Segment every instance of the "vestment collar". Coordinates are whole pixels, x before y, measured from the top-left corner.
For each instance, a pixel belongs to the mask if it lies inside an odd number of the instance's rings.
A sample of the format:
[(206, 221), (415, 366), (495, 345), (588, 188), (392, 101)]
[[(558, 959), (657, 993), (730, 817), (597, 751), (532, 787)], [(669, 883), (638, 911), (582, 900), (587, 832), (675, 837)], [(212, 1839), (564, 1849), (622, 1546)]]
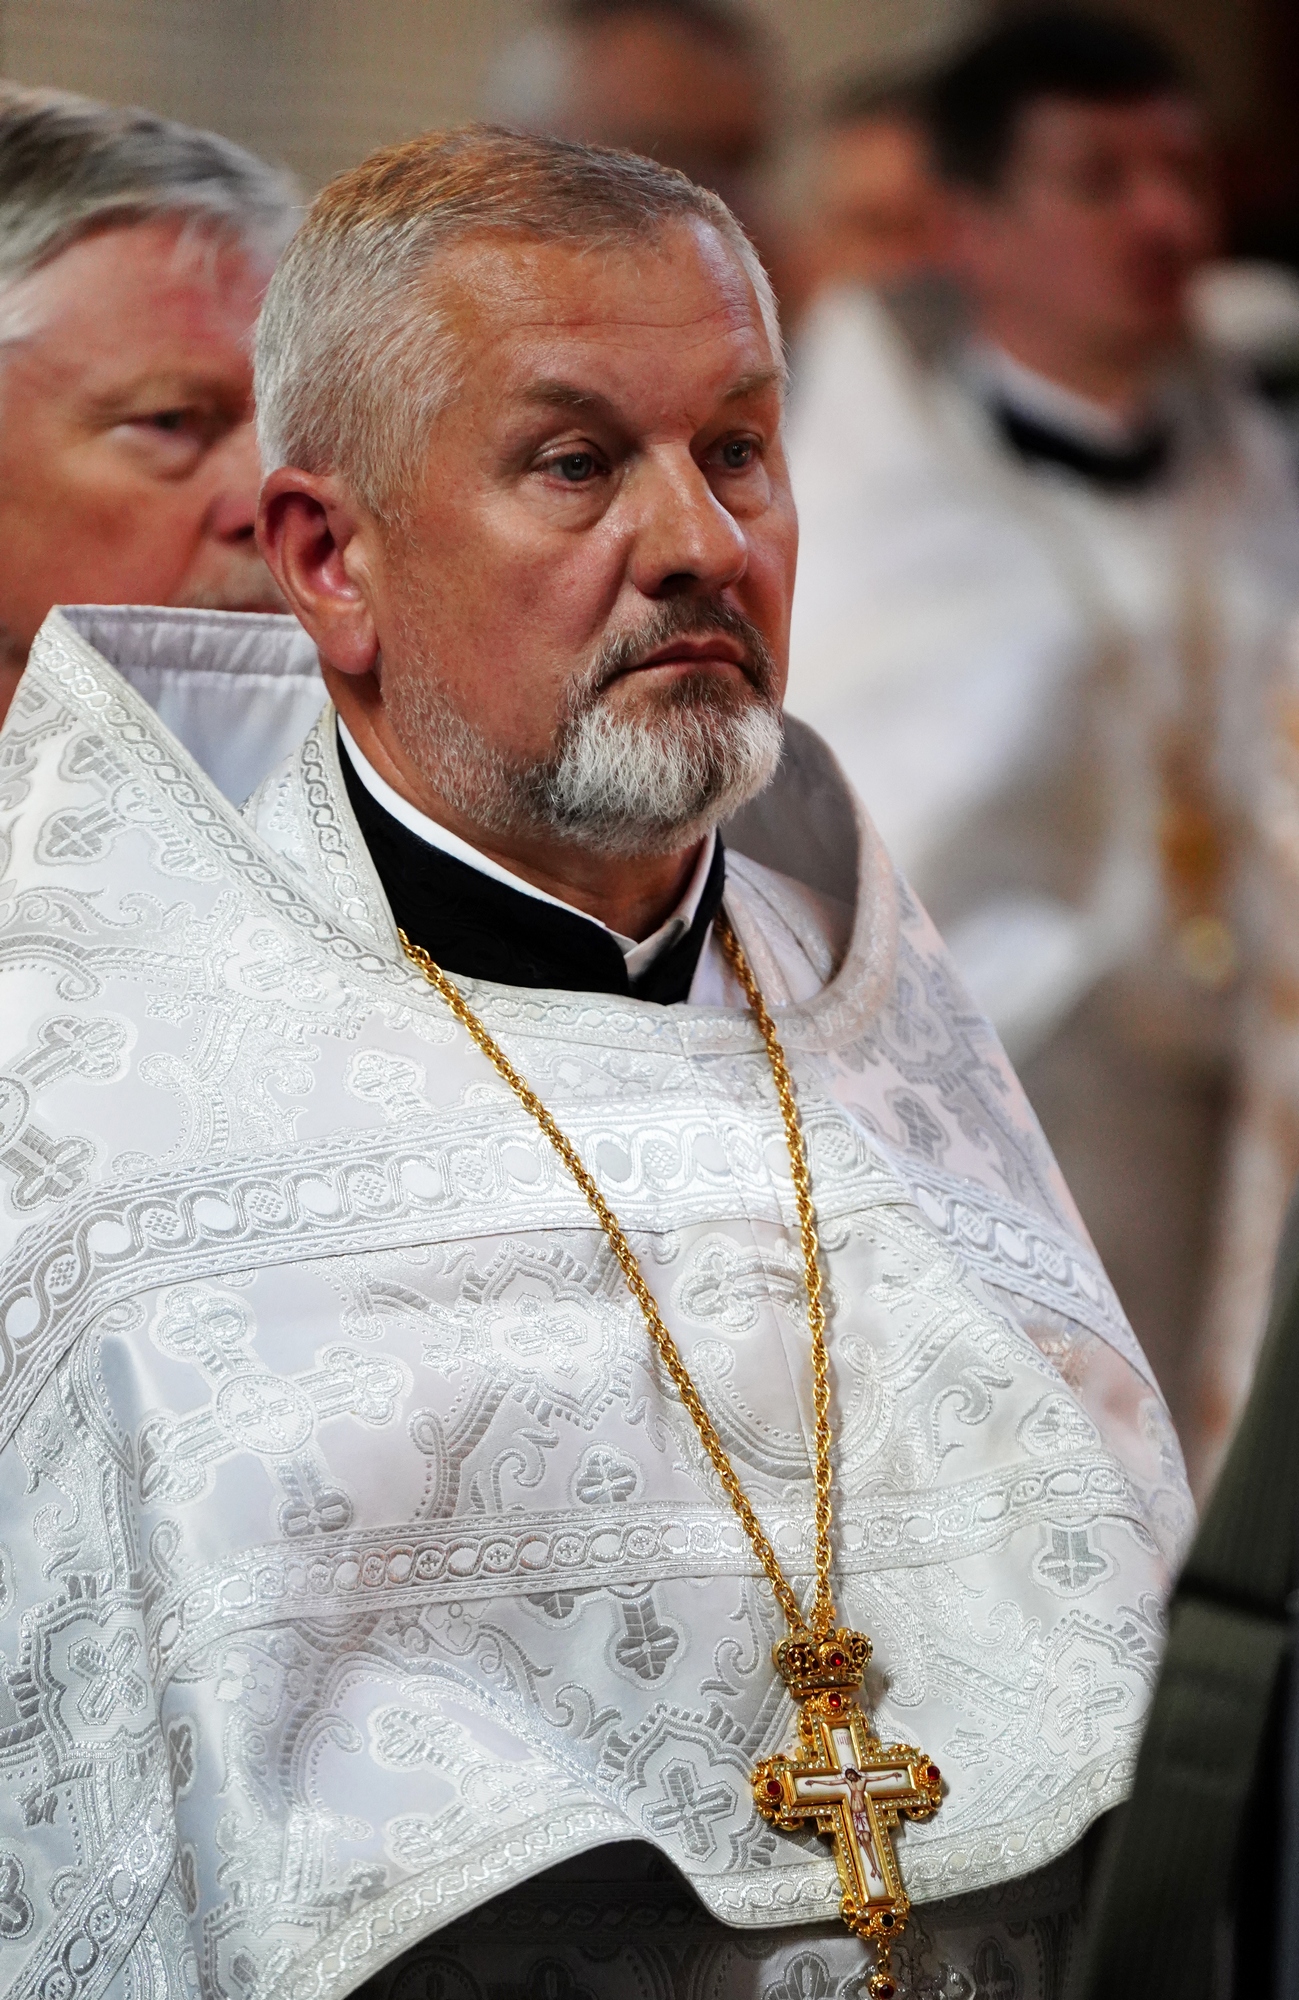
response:
[(650, 937), (638, 942), (619, 936), (599, 921), (510, 874), (406, 804), (365, 762), (339, 723), (340, 765), (350, 802), (399, 928), (450, 973), (521, 986), (625, 994), (666, 1004), (686, 1000), (712, 920), (723, 899), (724, 855), (718, 835), (708, 835), (679, 904)]

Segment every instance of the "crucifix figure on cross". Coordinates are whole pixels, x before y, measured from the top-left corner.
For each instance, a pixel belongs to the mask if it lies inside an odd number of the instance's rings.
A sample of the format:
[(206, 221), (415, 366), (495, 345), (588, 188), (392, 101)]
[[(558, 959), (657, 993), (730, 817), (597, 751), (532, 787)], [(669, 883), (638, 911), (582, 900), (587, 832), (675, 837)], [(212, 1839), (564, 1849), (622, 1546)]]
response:
[[(776, 1649), (777, 1665), (800, 1704), (798, 1750), (764, 1759), (755, 1769), (753, 1781), (757, 1809), (773, 1824), (788, 1832), (810, 1822), (832, 1841), (842, 1889), (841, 1918), (856, 1934), (884, 1949), (902, 1933), (910, 1907), (890, 1838), (901, 1817), (928, 1819), (941, 1801), (941, 1773), (922, 1750), (907, 1744), (882, 1745), (854, 1696), (870, 1648), (863, 1635), (839, 1631), (821, 1641), (793, 1640)], [(883, 2000), (896, 1991), (884, 1958), (869, 1990)]]

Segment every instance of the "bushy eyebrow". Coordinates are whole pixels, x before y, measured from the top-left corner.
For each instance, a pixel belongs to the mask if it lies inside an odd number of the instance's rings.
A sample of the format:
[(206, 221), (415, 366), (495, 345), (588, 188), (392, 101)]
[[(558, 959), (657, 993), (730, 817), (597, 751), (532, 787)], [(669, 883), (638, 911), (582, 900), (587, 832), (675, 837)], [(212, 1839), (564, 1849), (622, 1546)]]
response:
[[(523, 392), (523, 401), (546, 408), (580, 411), (609, 411), (609, 406), (605, 397), (562, 379), (542, 378), (530, 384)], [(751, 372), (741, 377), (724, 394), (722, 401), (726, 403), (742, 400), (783, 382), (783, 370), (774, 367)]]
[(782, 369), (772, 367), (763, 370), (755, 371), (743, 377), (726, 392), (723, 401), (730, 403), (757, 394), (771, 387), (783, 385), (784, 373)]
[(605, 399), (599, 395), (558, 379), (541, 379), (529, 385), (523, 393), (523, 401), (544, 407), (579, 410), (602, 409), (607, 407)]

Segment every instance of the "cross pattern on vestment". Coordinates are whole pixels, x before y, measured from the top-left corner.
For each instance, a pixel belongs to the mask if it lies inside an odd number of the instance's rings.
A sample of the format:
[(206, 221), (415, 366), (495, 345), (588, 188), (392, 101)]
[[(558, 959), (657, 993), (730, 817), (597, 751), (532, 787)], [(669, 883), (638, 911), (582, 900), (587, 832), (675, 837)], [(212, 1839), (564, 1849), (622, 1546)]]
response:
[(315, 1367), (292, 1375), (272, 1372), (257, 1362), (256, 1323), (248, 1302), (227, 1291), (199, 1284), (178, 1287), (164, 1299), (151, 1335), (161, 1351), (196, 1368), (213, 1387), (211, 1401), (183, 1414), (159, 1412), (146, 1416), (138, 1437), (139, 1488), (147, 1500), (188, 1501), (204, 1490), (211, 1466), (243, 1449), (260, 1456), (285, 1495), (277, 1515), (282, 1534), (295, 1538), (343, 1531), (352, 1520), (353, 1501), (337, 1481), (316, 1436), (321, 1422), (342, 1415), (375, 1428), (391, 1423), (405, 1380), (401, 1365), (386, 1356), (365, 1353), (341, 1343), (317, 1350)]
[(68, 1655), (69, 1663), (88, 1683), (78, 1702), (79, 1711), (88, 1722), (103, 1724), (119, 1705), (129, 1713), (137, 1712), (144, 1704), (148, 1691), (145, 1681), (131, 1665), (140, 1650), (140, 1639), (134, 1632), (120, 1631), (106, 1648), (94, 1640), (84, 1640), (71, 1648)]
[(728, 1817), (735, 1810), (736, 1798), (730, 1786), (720, 1782), (701, 1792), (695, 1770), (688, 1762), (677, 1761), (664, 1773), (664, 1789), (668, 1796), (665, 1802), (647, 1813), (647, 1822), (655, 1832), (679, 1831), (689, 1852), (697, 1859), (704, 1859), (712, 1853), (717, 1844), (709, 1820)]
[(73, 1135), (52, 1136), (35, 1123), (30, 1112), (39, 1093), (69, 1073), (79, 1074), (91, 1082), (108, 1083), (117, 1073), (128, 1036), (123, 1025), (109, 1020), (80, 1021), (74, 1018), (56, 1018), (42, 1024), (33, 1044), (0, 1079), (0, 1167), (15, 1178), (10, 1197), (16, 1207), (26, 1211), (77, 1192), (84, 1184), (95, 1149), (87, 1139)]
[(857, 1935), (884, 1942), (901, 1932), (910, 1907), (890, 1838), (901, 1817), (928, 1819), (940, 1804), (940, 1773), (921, 1749), (901, 1744), (882, 1746), (856, 1702), (844, 1694), (814, 1694), (804, 1703), (799, 1722), (801, 1749), (793, 1758), (782, 1755), (763, 1760), (753, 1775), (758, 1810), (785, 1831), (810, 1821), (832, 1841), (843, 1893), (842, 1918)]

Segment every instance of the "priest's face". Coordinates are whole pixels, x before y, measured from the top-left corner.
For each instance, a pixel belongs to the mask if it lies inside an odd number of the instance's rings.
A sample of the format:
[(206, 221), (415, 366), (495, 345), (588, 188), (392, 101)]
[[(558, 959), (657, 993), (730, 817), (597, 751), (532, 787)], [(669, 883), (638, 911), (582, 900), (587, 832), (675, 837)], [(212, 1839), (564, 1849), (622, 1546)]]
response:
[[(432, 427), (422, 479), (393, 525), (360, 509), (340, 482), (281, 472), (268, 481), (263, 515), (266, 544), (300, 615), (320, 644), (332, 692), (359, 741), (414, 802), (472, 838), (546, 835), (609, 853), (677, 851), (766, 780), (777, 758), (797, 532), (781, 441), (782, 371), (745, 270), (711, 227), (679, 224), (641, 245), (596, 250), (492, 236), (463, 245), (440, 264), (434, 299), (459, 367), (459, 384)], [(333, 551), (302, 538), (304, 485), (323, 506)]]

